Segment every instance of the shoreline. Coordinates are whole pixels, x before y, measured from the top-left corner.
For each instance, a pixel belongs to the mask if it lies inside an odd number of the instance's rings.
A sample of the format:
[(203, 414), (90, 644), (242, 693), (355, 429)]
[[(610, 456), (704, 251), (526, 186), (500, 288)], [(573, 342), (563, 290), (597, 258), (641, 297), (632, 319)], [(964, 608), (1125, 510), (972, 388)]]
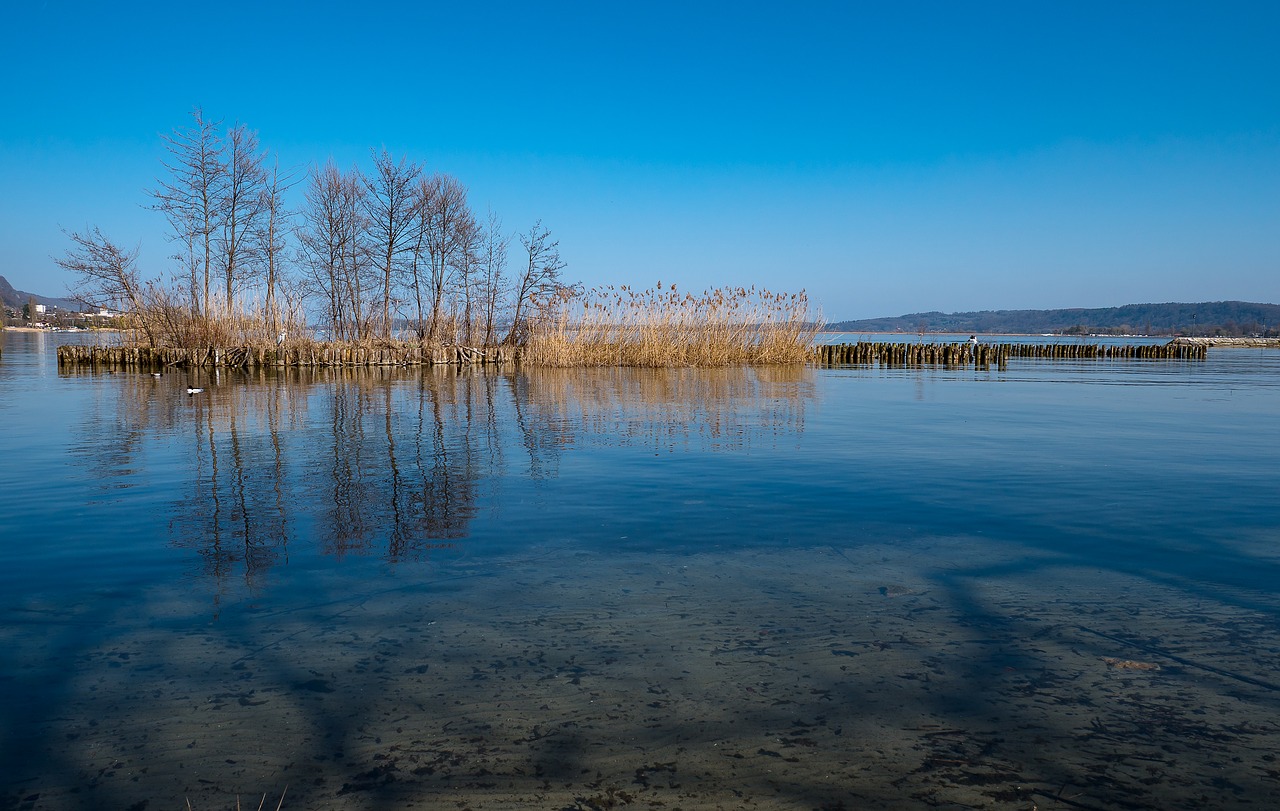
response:
[(34, 327), (2, 326), (0, 330), (27, 333), (41, 333), (74, 334), (82, 333), (87, 334), (94, 334), (106, 332), (120, 332), (119, 328), (111, 327), (107, 327), (87, 329), (65, 329)]

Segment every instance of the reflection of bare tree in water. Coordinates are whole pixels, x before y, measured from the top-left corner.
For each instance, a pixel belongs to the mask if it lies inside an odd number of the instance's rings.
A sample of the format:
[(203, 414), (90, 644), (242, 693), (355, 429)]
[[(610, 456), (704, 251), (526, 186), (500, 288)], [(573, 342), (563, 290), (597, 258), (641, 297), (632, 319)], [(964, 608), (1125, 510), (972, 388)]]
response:
[[(272, 566), (286, 554), (294, 520), (286, 506), (289, 501), (285, 448), (281, 440), (281, 412), (290, 411), (295, 418), (306, 405), (289, 401), (290, 386), (264, 378), (256, 385), (213, 385), (207, 380), (189, 381), (181, 375), (114, 374), (107, 385), (93, 387), (98, 402), (78, 434), (84, 441), (73, 450), (95, 470), (103, 499), (118, 500), (137, 487), (139, 495), (178, 493), (170, 511), (169, 532), (174, 545), (195, 549), (200, 556), (202, 572), (221, 583), (239, 571), (252, 584), (256, 574)], [(199, 396), (186, 396), (188, 381), (207, 390)]]
[(216, 397), (192, 398), (194, 447), (192, 451), (193, 471), (189, 493), (175, 505), (175, 516), (170, 526), (174, 544), (195, 548), (203, 559), (203, 572), (222, 583), (239, 569), (251, 586), (257, 576), (286, 556), (293, 522), (288, 509), (285, 455), (280, 440), (281, 411), (293, 405), (288, 400), (290, 389), (279, 381), (264, 381), (258, 386), (219, 386)]
[(518, 372), (506, 376), (517, 427), (520, 433), (522, 444), (529, 458), (528, 474), (534, 480), (556, 476), (561, 450), (572, 445), (574, 434), (567, 422), (556, 417), (554, 410), (539, 407), (537, 391), (537, 373)]
[(417, 480), (410, 502), (413, 524), (398, 544), (392, 546), (391, 553), (395, 558), (416, 550), (427, 538), (429, 544), (463, 538), (475, 513), (479, 481), (495, 472), (502, 456), (493, 456), (494, 445), (490, 436), (497, 425), (480, 418), (493, 412), (491, 376), (465, 373), (460, 375), (449, 369), (429, 370), (423, 375), (413, 427)]
[(662, 449), (693, 445), (708, 451), (746, 449), (759, 442), (775, 443), (803, 429), (805, 407), (814, 387), (809, 372), (800, 367), (719, 369), (519, 369), (496, 375), (449, 366), (433, 369), (291, 370), (202, 381), (206, 392), (187, 398), (184, 378), (125, 376), (98, 390), (107, 398), (82, 433), (88, 440), (79, 450), (102, 472), (104, 493), (143, 483), (155, 463), (155, 487), (173, 498), (172, 543), (198, 552), (203, 573), (221, 585), (240, 575), (253, 587), (263, 573), (287, 559), (290, 543), (299, 539), (329, 556), (377, 555), (396, 560), (418, 557), (467, 537), (482, 500), (490, 499), (507, 471), (509, 449), (521, 448), (529, 466), (512, 474), (537, 480), (557, 477), (562, 455), (580, 444), (631, 444)]
[(376, 509), (376, 492), (365, 476), (363, 407), (365, 396), (363, 381), (347, 379), (333, 383), (330, 401), (331, 416), (329, 442), (324, 466), (328, 473), (326, 480), (330, 496), (325, 516), (319, 523), (322, 547), (328, 553), (342, 556), (352, 551), (363, 552), (368, 550), (371, 522), (365, 511), (366, 506), (370, 511)]
[(311, 528), (309, 537), (322, 552), (335, 556), (381, 554), (393, 559), (413, 556), (465, 536), (475, 510), (477, 482), (487, 477), (502, 460), (494, 399), (496, 378), (478, 374), (459, 375), (452, 370), (319, 370), (268, 375), (251, 385), (223, 385), (182, 403), (187, 413), (175, 432), (195, 438), (187, 450), (190, 470), (170, 528), (175, 543), (198, 550), (205, 573), (222, 582), (240, 568), (248, 579), (282, 559), (301, 522)]
[(170, 399), (155, 398), (155, 378), (135, 376), (112, 377), (116, 385), (95, 387), (93, 406), (87, 410), (86, 422), (75, 434), (79, 442), (71, 449), (74, 455), (84, 459), (97, 475), (99, 485), (104, 493), (133, 486), (132, 474), (142, 465), (146, 438), (152, 434), (174, 429), (180, 422), (180, 404)]
[(343, 373), (341, 380), (332, 384), (331, 428), (323, 468), (313, 472), (327, 481), (328, 496), (318, 531), (324, 551), (334, 554), (379, 552), (394, 560), (416, 556), (465, 536), (475, 513), (479, 482), (491, 475), (501, 459), (496, 450), (492, 376), (459, 372), (453, 367), (402, 372), (390, 377), (373, 372)]

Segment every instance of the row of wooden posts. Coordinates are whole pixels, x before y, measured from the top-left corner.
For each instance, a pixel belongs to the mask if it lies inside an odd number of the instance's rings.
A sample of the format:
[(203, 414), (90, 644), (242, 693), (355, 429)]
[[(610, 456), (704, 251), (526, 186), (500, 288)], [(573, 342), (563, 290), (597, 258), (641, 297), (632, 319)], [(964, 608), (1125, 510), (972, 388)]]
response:
[[(57, 348), (58, 366), (79, 367), (133, 368), (155, 370), (171, 367), (188, 368), (357, 367), (503, 364), (517, 359), (511, 348), (429, 347), (413, 344), (368, 346), (335, 343), (276, 348), (243, 347), (226, 349), (208, 348), (197, 349), (66, 345)], [(1004, 367), (1010, 358), (1204, 360), (1207, 356), (1207, 346), (1174, 344), (1105, 346), (1093, 344), (963, 344), (861, 342), (815, 347), (810, 360), (818, 365), (873, 364), (892, 366), (915, 366), (920, 365)]]
[(859, 342), (851, 344), (826, 345), (815, 347), (813, 361), (819, 365), (866, 364), (876, 363), (888, 366), (906, 366), (929, 365), (953, 366), (974, 365), (984, 368), (994, 365), (1001, 369), (1006, 366), (1009, 358), (1206, 360), (1207, 346), (1173, 344), (1147, 345), (1047, 344), (1033, 344), (901, 343)]
[(513, 351), (507, 347), (477, 348), (460, 346), (426, 347), (416, 344), (400, 344), (376, 346), (331, 343), (289, 347), (270, 348), (250, 347), (228, 348), (119, 347), (68, 345), (57, 347), (58, 366), (80, 367), (133, 368), (153, 370), (168, 368), (228, 368), (252, 369), (276, 367), (383, 367), (394, 366), (503, 364), (513, 359)]

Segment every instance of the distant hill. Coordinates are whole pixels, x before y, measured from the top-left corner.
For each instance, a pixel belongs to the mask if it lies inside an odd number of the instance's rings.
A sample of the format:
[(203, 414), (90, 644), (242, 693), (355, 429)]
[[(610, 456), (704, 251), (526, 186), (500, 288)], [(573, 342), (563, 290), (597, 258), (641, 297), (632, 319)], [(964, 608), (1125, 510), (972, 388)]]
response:
[(1262, 335), (1280, 333), (1280, 305), (1232, 301), (1217, 302), (1137, 304), (1095, 309), (1076, 308), (1047, 310), (1004, 310), (952, 313), (932, 312), (908, 314), (902, 316), (828, 323), (825, 328), (832, 331), (863, 332), (920, 332), (1007, 334), (1041, 334), (1045, 333)]
[(85, 308), (81, 304), (73, 299), (45, 296), (14, 289), (4, 276), (0, 275), (0, 301), (4, 306), (19, 310), (33, 297), (37, 304), (43, 304), (77, 312)]

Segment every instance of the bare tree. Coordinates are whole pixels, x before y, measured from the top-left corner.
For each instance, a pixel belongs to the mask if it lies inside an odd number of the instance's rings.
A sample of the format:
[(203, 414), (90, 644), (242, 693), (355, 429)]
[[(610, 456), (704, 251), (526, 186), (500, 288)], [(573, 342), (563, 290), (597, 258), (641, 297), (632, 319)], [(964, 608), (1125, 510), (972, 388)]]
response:
[(152, 346), (156, 346), (156, 338), (145, 315), (144, 297), (146, 290), (136, 264), (139, 249), (125, 250), (113, 242), (97, 227), (81, 232), (64, 232), (73, 243), (63, 257), (53, 259), (60, 267), (74, 274), (73, 295), (84, 304), (95, 307), (108, 307), (130, 312), (137, 316)]
[(478, 276), (476, 288), (483, 324), (480, 333), (481, 344), (491, 346), (496, 338), (494, 333), (499, 304), (505, 292), (506, 284), (505, 272), (510, 238), (502, 234), (501, 219), (490, 208), (486, 225), (480, 239), (478, 254)]
[(217, 133), (219, 122), (206, 120), (200, 107), (192, 111), (194, 121), (191, 127), (176, 130), (163, 138), (171, 158), (163, 164), (171, 177), (167, 180), (161, 180), (150, 193), (154, 201), (151, 208), (165, 214), (173, 233), (172, 239), (182, 244), (184, 252), (176, 257), (182, 260), (189, 278), (190, 304), (193, 313), (208, 312), (211, 293), (210, 284), (214, 258), (214, 237), (221, 225), (220, 199), (226, 175), (222, 144)]
[(369, 325), (372, 315), (370, 298), (377, 282), (371, 275), (372, 268), (371, 255), (367, 241), (368, 227), (364, 203), (366, 184), (358, 168), (353, 166), (342, 185), (342, 221), (345, 227), (344, 250), (342, 256), (343, 276), (353, 329), (350, 337), (357, 341), (369, 335)]
[(324, 168), (311, 171), (298, 237), (302, 256), (313, 291), (323, 297), (333, 338), (357, 340), (367, 335), (369, 274), (371, 265), (366, 241), (367, 223), (364, 213), (365, 182), (357, 168), (343, 174), (330, 160)]
[(419, 218), (429, 275), (429, 293), (431, 297), (431, 318), (425, 336), (431, 340), (440, 340), (441, 318), (447, 284), (452, 271), (458, 264), (469, 234), (475, 230), (474, 217), (468, 206), (465, 187), (450, 175), (436, 174), (420, 183), (420, 213)]
[(457, 248), (450, 263), (457, 317), (457, 333), (454, 339), (467, 346), (473, 346), (477, 337), (476, 314), (481, 304), (480, 291), (481, 271), (480, 252), (482, 245), (483, 231), (471, 215), (458, 225)]
[(526, 253), (527, 261), (515, 283), (513, 322), (505, 343), (519, 343), (527, 334), (527, 328), (525, 310), (536, 297), (548, 298), (561, 290), (560, 273), (566, 266), (559, 253), (558, 240), (551, 240), (551, 232), (538, 220), (527, 233), (519, 236)]
[(336, 334), (340, 313), (336, 275), (338, 262), (336, 242), (338, 238), (333, 222), (333, 212), (336, 207), (327, 174), (333, 164), (329, 163), (323, 171), (315, 169), (309, 172), (304, 205), (301, 212), (301, 222), (297, 225), (298, 259), (305, 272), (304, 286), (309, 294), (324, 300), (324, 320)]
[(266, 187), (267, 177), (264, 165), (265, 156), (260, 150), (257, 134), (238, 124), (228, 132), (224, 140), (224, 183), (217, 201), (220, 216), (219, 257), (225, 284), (225, 312), (230, 317), (234, 311), (236, 286), (244, 281), (240, 277), (241, 270), (250, 262), (255, 245), (253, 240), (262, 211), (262, 194)]
[(425, 274), (429, 263), (426, 250), (426, 233), (423, 212), (426, 202), (425, 195), (430, 191), (426, 182), (420, 178), (415, 193), (415, 222), (411, 232), (412, 241), (410, 245), (406, 266), (407, 281), (413, 298), (415, 310), (415, 319), (414, 324), (416, 336), (420, 342), (424, 342), (426, 337), (424, 314)]
[(263, 277), (262, 282), (265, 292), (265, 311), (270, 335), (276, 335), (280, 328), (279, 308), (277, 298), (284, 281), (284, 271), (287, 255), (287, 236), (292, 213), (284, 208), (283, 195), (295, 182), (291, 176), (281, 176), (277, 159), (260, 194), (260, 208), (262, 212), (255, 235), (256, 251)]
[(367, 192), (364, 202), (370, 229), (370, 250), (382, 279), (382, 301), (381, 328), (385, 337), (391, 337), (393, 332), (393, 283), (418, 242), (416, 233), (418, 198), (415, 185), (421, 174), (421, 168), (403, 158), (397, 163), (385, 149), (374, 157), (374, 174), (364, 180)]
[(481, 314), (484, 318), (484, 332), (480, 340), (488, 347), (494, 344), (494, 331), (498, 318), (498, 305), (507, 291), (507, 249), (511, 244), (511, 238), (502, 233), (502, 221), (491, 208), (480, 244), (480, 278), (479, 291)]

